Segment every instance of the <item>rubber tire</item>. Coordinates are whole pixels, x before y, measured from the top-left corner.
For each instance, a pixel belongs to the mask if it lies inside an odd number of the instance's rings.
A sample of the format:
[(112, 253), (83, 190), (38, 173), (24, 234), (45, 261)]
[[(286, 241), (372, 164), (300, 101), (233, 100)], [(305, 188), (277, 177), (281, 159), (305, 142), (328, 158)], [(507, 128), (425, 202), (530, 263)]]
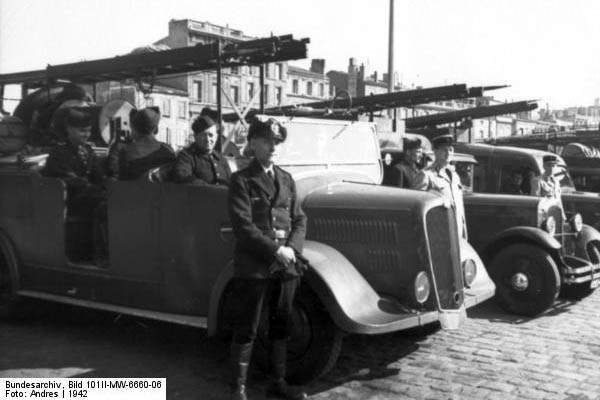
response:
[[(511, 244), (499, 251), (492, 260), (489, 271), (490, 275), (496, 286), (496, 299), (502, 308), (508, 312), (528, 316), (534, 316), (543, 312), (549, 308), (557, 298), (560, 291), (560, 277), (557, 266), (550, 254), (538, 246), (527, 244)], [(523, 272), (529, 278), (529, 286), (526, 290), (521, 292), (512, 288), (511, 279), (515, 272)]]
[[(335, 364), (340, 353), (343, 339), (343, 333), (332, 321), (327, 311), (316, 295), (307, 285), (303, 284), (298, 292), (294, 303), (293, 332), (288, 343), (288, 351), (286, 371), (286, 380), (290, 383), (296, 384), (305, 383), (316, 379), (328, 372)], [(262, 370), (268, 371), (269, 344), (267, 339), (268, 321), (267, 312), (263, 312), (258, 335), (254, 347), (254, 359)]]

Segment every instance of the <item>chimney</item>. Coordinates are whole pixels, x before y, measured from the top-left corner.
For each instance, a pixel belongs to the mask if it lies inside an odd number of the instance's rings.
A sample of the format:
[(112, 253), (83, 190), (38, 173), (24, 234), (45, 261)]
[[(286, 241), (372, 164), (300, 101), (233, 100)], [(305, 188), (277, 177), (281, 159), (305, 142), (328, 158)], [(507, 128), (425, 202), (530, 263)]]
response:
[(319, 74), (324, 75), (325, 65), (325, 59), (312, 59), (311, 62), (310, 70), (311, 72)]

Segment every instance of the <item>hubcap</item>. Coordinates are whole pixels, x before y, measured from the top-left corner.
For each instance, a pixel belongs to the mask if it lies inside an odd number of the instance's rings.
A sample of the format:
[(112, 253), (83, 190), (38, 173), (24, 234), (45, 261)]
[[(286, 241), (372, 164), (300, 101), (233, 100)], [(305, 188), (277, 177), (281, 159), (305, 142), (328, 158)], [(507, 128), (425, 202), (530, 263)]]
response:
[(511, 281), (512, 286), (514, 290), (520, 291), (524, 291), (528, 288), (529, 284), (528, 277), (523, 273), (520, 272), (513, 275)]

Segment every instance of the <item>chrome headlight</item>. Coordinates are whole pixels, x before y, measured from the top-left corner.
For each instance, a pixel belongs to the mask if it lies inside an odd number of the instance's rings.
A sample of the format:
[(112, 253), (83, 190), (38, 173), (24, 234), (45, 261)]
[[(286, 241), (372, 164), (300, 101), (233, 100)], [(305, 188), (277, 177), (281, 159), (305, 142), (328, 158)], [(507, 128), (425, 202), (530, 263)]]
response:
[(475, 279), (477, 274), (477, 267), (475, 261), (471, 259), (466, 259), (468, 260), (463, 261), (462, 265), (464, 282), (466, 287), (469, 288)]
[(543, 229), (551, 235), (554, 235), (556, 232), (556, 221), (554, 217), (552, 216), (548, 216), (548, 218), (543, 222), (542, 227)]
[(579, 232), (582, 230), (583, 226), (583, 220), (581, 214), (577, 213), (569, 220), (570, 228), (575, 232)]
[(414, 292), (416, 301), (420, 304), (422, 304), (426, 302), (430, 294), (430, 281), (426, 272), (422, 271), (417, 274), (414, 283)]

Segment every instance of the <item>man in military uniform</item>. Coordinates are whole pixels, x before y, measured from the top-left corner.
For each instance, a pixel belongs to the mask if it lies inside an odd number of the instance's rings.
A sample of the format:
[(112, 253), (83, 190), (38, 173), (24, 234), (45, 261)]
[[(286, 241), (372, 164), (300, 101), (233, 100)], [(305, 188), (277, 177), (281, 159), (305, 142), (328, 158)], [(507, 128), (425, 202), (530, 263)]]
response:
[(234, 331), (231, 353), (235, 379), (233, 398), (246, 400), (245, 384), (253, 343), (256, 336), (263, 304), (267, 303), (269, 310), (269, 339), (271, 343), (271, 382), (266, 395), (287, 399), (305, 399), (306, 395), (302, 390), (288, 386), (285, 380), (285, 372), (287, 348), (286, 344), (290, 334), (292, 304), (302, 270), (307, 267), (301, 254), (305, 235), (306, 218), (297, 199), (296, 187), (291, 175), (274, 164), (278, 146), (286, 139), (286, 129), (273, 119), (263, 122), (256, 120), (250, 125), (248, 136), (249, 145), (255, 157), (248, 167), (232, 175), (229, 194), (229, 213), (236, 241), (234, 255), (234, 295), (241, 307), (235, 317)]
[(176, 182), (187, 183), (191, 183), (199, 185), (215, 184), (222, 185), (228, 185), (230, 180), (231, 172), (227, 161), (224, 157), (215, 147), (218, 138), (217, 125), (209, 116), (199, 116), (192, 125), (195, 142), (188, 147), (184, 149), (178, 154), (173, 173), (173, 178)]
[(467, 238), (467, 231), (463, 200), (461, 179), (450, 164), (454, 155), (453, 137), (450, 133), (432, 138), (432, 143), (435, 159), (432, 165), (426, 168), (422, 181), (418, 183), (415, 189), (435, 191), (452, 202), (454, 209), (458, 228), (458, 232), (461, 237)]
[[(555, 199), (560, 203), (561, 209), (563, 209), (562, 200), (562, 192), (559, 179), (555, 175), (556, 171), (556, 167), (558, 164), (558, 158), (554, 155), (545, 155), (543, 158), (543, 164), (544, 172), (539, 176), (533, 177), (531, 180), (531, 194), (540, 197), (545, 197)], [(567, 218), (563, 213), (563, 218)]]
[(403, 141), (404, 155), (404, 159), (395, 166), (396, 172), (396, 186), (403, 188), (415, 188), (423, 178), (423, 170), (421, 166), (423, 159), (423, 153), (421, 145), (421, 140), (418, 138), (413, 139), (405, 138)]
[(67, 191), (67, 197), (66, 202), (68, 215), (79, 216), (90, 218), (93, 224), (94, 256), (97, 262), (104, 264), (107, 256), (106, 223), (106, 217), (100, 204), (105, 200), (105, 192), (102, 185), (104, 176), (99, 162), (91, 146), (86, 143), (91, 133), (91, 116), (88, 109), (82, 108), (70, 108), (61, 112), (64, 116), (61, 122), (61, 127), (57, 131), (61, 141), (50, 152), (42, 175), (60, 178), (66, 183)]
[(129, 143), (114, 143), (109, 150), (108, 161), (109, 176), (114, 179), (127, 180), (132, 180), (145, 178), (152, 169), (171, 162), (175, 161), (175, 155), (172, 149), (168, 144), (158, 141), (155, 136), (158, 132), (160, 116), (160, 110), (156, 107), (148, 107), (140, 110), (133, 110), (130, 115), (130, 123), (132, 130), (132, 141)]

